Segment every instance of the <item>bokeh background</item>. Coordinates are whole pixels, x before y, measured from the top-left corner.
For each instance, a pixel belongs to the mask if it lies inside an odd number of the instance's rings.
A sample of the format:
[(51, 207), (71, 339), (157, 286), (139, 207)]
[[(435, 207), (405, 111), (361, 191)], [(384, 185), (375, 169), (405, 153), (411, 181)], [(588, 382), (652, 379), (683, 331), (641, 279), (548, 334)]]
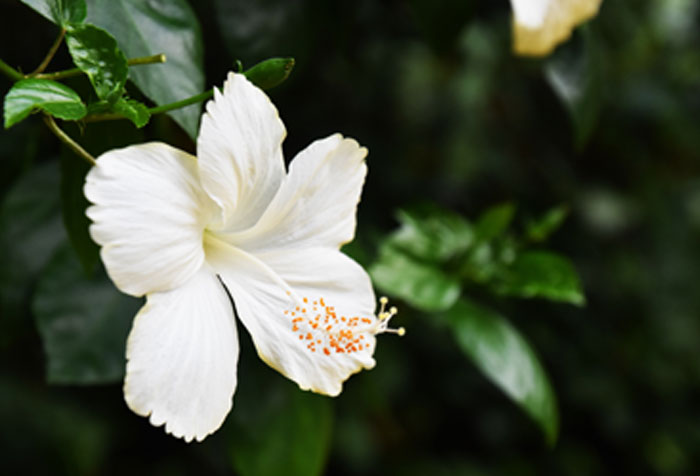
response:
[[(693, 475), (700, 469), (700, 193), (700, 3), (693, 0), (604, 0), (599, 14), (547, 59), (524, 59), (512, 55), (510, 2), (430, 0), (328, 2), (321, 0), (202, 0), (190, 3), (202, 33), (205, 86), (220, 85), (237, 58), (247, 66), (272, 56), (294, 56), (297, 65), (287, 82), (269, 92), (289, 130), (284, 149), (288, 159), (313, 140), (339, 131), (368, 147), (369, 174), (361, 202), (354, 256), (368, 266), (376, 259), (380, 241), (397, 226), (396, 210), (429, 202), (472, 219), (492, 205), (506, 201), (517, 204), (516, 222), (565, 203), (570, 215), (546, 246), (569, 257), (580, 274), (588, 303), (583, 308), (537, 300), (486, 298), (532, 343), (558, 396), (561, 428), (557, 444), (548, 447), (536, 425), (469, 361), (438, 318), (399, 300), (397, 323), (409, 329), (405, 338), (380, 337), (376, 369), (351, 377), (340, 397), (333, 400), (302, 393), (258, 359), (244, 330), (235, 408), (222, 429), (200, 444), (184, 444), (131, 413), (123, 402), (120, 381), (124, 361), (101, 361), (87, 341), (79, 359), (99, 361), (100, 376), (113, 383), (68, 385), (71, 369), (48, 368), (46, 328), (37, 291), (64, 286), (82, 272), (66, 241), (60, 210), (60, 169), (73, 160), (36, 117), (0, 133), (0, 236), (0, 473), (69, 475), (304, 474), (353, 475)], [(29, 71), (40, 61), (58, 29), (16, 0), (1, 0), (0, 5), (0, 59)], [(67, 128), (93, 154), (117, 146), (156, 138), (194, 152), (194, 142), (165, 115), (140, 131), (124, 121)], [(106, 346), (120, 354), (136, 303), (95, 285), (66, 290), (65, 313), (115, 309)], [(71, 67), (67, 52), (62, 48), (51, 69)], [(86, 324), (66, 320), (59, 333)], [(0, 87), (4, 95), (12, 84), (3, 76)], [(149, 3), (167, 10), (166, 0)]]

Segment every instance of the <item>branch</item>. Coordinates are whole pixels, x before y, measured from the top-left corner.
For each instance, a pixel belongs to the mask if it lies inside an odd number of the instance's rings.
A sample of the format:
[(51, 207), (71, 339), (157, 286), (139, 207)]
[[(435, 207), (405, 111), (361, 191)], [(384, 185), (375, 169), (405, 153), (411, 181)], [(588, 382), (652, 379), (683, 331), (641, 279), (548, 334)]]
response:
[(17, 70), (13, 68), (6, 63), (0, 59), (0, 72), (4, 73), (7, 76), (11, 79), (15, 81), (20, 81), (18, 80), (24, 79), (24, 75)]
[(26, 76), (32, 77), (36, 76), (43, 72), (53, 58), (59, 47), (64, 37), (66, 32), (65, 28), (62, 28), (57, 38), (47, 53), (46, 57), (44, 59), (34, 71)]
[(213, 89), (182, 100), (149, 109), (150, 114), (157, 114), (181, 108), (207, 100), (213, 97)]
[[(148, 109), (148, 112), (152, 115), (162, 113), (181, 108), (204, 101), (211, 98), (213, 95), (213, 89), (179, 101)], [(103, 113), (101, 114), (92, 114), (85, 117), (83, 121), (87, 123), (92, 122), (127, 119), (123, 115), (114, 113)]]
[[(51, 73), (39, 74), (33, 77), (40, 79), (46, 79), (53, 80), (62, 79), (79, 75), (83, 73), (79, 68), (73, 68), (67, 70)], [(152, 55), (152, 56), (132, 58), (127, 61), (128, 66), (132, 66), (145, 65), (149, 64), (164, 63), (167, 59), (165, 54)]]
[(95, 158), (84, 149), (61, 129), (58, 126), (52, 117), (45, 114), (43, 118), (45, 123), (54, 134), (75, 153), (86, 161), (91, 165), (97, 164)]

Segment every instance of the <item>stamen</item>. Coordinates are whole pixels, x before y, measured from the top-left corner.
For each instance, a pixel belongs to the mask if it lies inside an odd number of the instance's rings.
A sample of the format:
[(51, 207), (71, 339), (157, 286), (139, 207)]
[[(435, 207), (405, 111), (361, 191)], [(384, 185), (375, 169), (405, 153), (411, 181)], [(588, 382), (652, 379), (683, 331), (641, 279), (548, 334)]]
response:
[(369, 351), (373, 346), (368, 342), (360, 343), (367, 337), (382, 333), (389, 333), (401, 336), (405, 334), (405, 328), (388, 328), (389, 320), (399, 312), (393, 306), (387, 310), (388, 300), (385, 296), (379, 299), (380, 307), (377, 316), (342, 315), (342, 309), (337, 309), (330, 303), (326, 304), (326, 299), (320, 297), (299, 297), (299, 304), (306, 303), (321, 304), (320, 308), (308, 308), (301, 305), (294, 304), (288, 309), (283, 311), (285, 316), (290, 320), (290, 330), (297, 335), (301, 345), (305, 345), (310, 352), (315, 353), (317, 344), (320, 356), (330, 356), (341, 353), (351, 354), (365, 350)]
[(405, 335), (405, 329), (402, 327), (398, 328), (392, 328), (388, 327), (389, 322), (392, 317), (398, 314), (397, 308), (393, 306), (386, 312), (386, 307), (388, 303), (388, 298), (384, 296), (379, 298), (380, 306), (377, 323), (376, 321), (373, 332), (374, 334), (387, 333), (392, 333), (401, 336)]

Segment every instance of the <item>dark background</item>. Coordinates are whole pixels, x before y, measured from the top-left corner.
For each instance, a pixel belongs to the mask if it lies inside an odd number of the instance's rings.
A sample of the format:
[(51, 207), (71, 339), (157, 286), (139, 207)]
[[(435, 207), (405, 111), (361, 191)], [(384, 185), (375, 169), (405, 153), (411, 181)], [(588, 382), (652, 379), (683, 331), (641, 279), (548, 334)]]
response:
[[(237, 58), (247, 66), (271, 56), (294, 56), (297, 65), (288, 82), (269, 92), (289, 130), (284, 148), (288, 159), (313, 140), (338, 131), (369, 147), (369, 173), (359, 211), (358, 245), (369, 264), (374, 258), (378, 240), (395, 227), (395, 209), (428, 200), (472, 218), (495, 203), (511, 199), (525, 217), (561, 203), (569, 204), (572, 213), (548, 246), (570, 257), (581, 274), (588, 302), (584, 309), (538, 301), (502, 301), (495, 304), (534, 345), (557, 393), (561, 416), (561, 435), (554, 449), (547, 448), (536, 426), (471, 364), (432, 317), (401, 304), (397, 322), (410, 330), (404, 338), (381, 337), (376, 354), (377, 368), (353, 377), (337, 400), (321, 399), (330, 440), (324, 474), (487, 475), (697, 474), (700, 445), (700, 147), (700, 50), (698, 2), (687, 0), (604, 0), (599, 15), (547, 60), (517, 58), (510, 52), (510, 7), (507, 1), (257, 1), (206, 0), (192, 3), (203, 31), (207, 86), (220, 85)], [(224, 428), (201, 444), (184, 444), (131, 413), (123, 402), (120, 384), (97, 386), (48, 385), (45, 381), (45, 355), (30, 309), (33, 280), (19, 291), (24, 303), (0, 322), (0, 474), (231, 474), (240, 432), (268, 431), (245, 420), (265, 412), (254, 407), (262, 389), (297, 390), (258, 360), (244, 331), (239, 382), (233, 413)], [(0, 55), (7, 63), (33, 69), (55, 37), (56, 28), (17, 1), (0, 1)], [(61, 147), (36, 117), (0, 134), (0, 199), (23, 174), (58, 157)], [(192, 141), (169, 119), (161, 118), (137, 133), (128, 125), (91, 125), (83, 131), (70, 130), (94, 154), (110, 146), (157, 138), (193, 151)], [(551, 82), (555, 72), (564, 73), (579, 91), (574, 101), (564, 101)], [(62, 49), (51, 68), (70, 67), (68, 54)], [(0, 263), (7, 278), (25, 272)], [(4, 76), (0, 81), (3, 95), (11, 85)], [(292, 435), (305, 429), (290, 423)], [(35, 190), (50, 198), (54, 190)], [(281, 457), (268, 448), (267, 459)]]

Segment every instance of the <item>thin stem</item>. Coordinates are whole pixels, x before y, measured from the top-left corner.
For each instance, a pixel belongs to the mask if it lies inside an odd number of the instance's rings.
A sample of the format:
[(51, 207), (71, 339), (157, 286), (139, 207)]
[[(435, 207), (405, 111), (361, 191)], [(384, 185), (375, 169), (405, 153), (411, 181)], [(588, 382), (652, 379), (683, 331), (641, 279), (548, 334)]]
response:
[(23, 79), (24, 75), (17, 70), (13, 68), (6, 63), (0, 59), (0, 71), (13, 80), (16, 81)]
[(179, 101), (148, 109), (151, 114), (157, 114), (181, 108), (204, 101), (210, 99), (213, 95), (213, 89), (210, 90)]
[(51, 131), (65, 144), (75, 153), (92, 165), (96, 164), (95, 158), (84, 149), (62, 130), (58, 126), (52, 117), (48, 115), (44, 115), (44, 121)]
[[(78, 67), (66, 70), (52, 73), (40, 74), (33, 77), (40, 79), (46, 79), (53, 80), (62, 79), (75, 76), (82, 74), (82, 72)], [(153, 56), (132, 58), (127, 61), (128, 66), (134, 66), (160, 63), (164, 63), (167, 59), (164, 54), (151, 55)]]
[[(207, 100), (213, 96), (213, 89), (179, 101), (156, 107), (150, 108), (148, 110), (151, 115), (162, 113), (181, 108)], [(87, 116), (82, 120), (85, 122), (97, 122), (126, 119), (123, 115), (112, 113), (104, 113), (102, 114), (92, 114)]]
[(49, 50), (46, 56), (36, 69), (31, 73), (27, 76), (31, 77), (35, 76), (43, 72), (53, 58), (61, 44), (64, 38), (66, 31), (64, 27), (60, 32), (58, 36)]
[(139, 65), (143, 65), (159, 63), (166, 63), (167, 59), (166, 55), (161, 53), (162, 54), (158, 54), (150, 56), (133, 58), (128, 60), (127, 62), (129, 66)]

